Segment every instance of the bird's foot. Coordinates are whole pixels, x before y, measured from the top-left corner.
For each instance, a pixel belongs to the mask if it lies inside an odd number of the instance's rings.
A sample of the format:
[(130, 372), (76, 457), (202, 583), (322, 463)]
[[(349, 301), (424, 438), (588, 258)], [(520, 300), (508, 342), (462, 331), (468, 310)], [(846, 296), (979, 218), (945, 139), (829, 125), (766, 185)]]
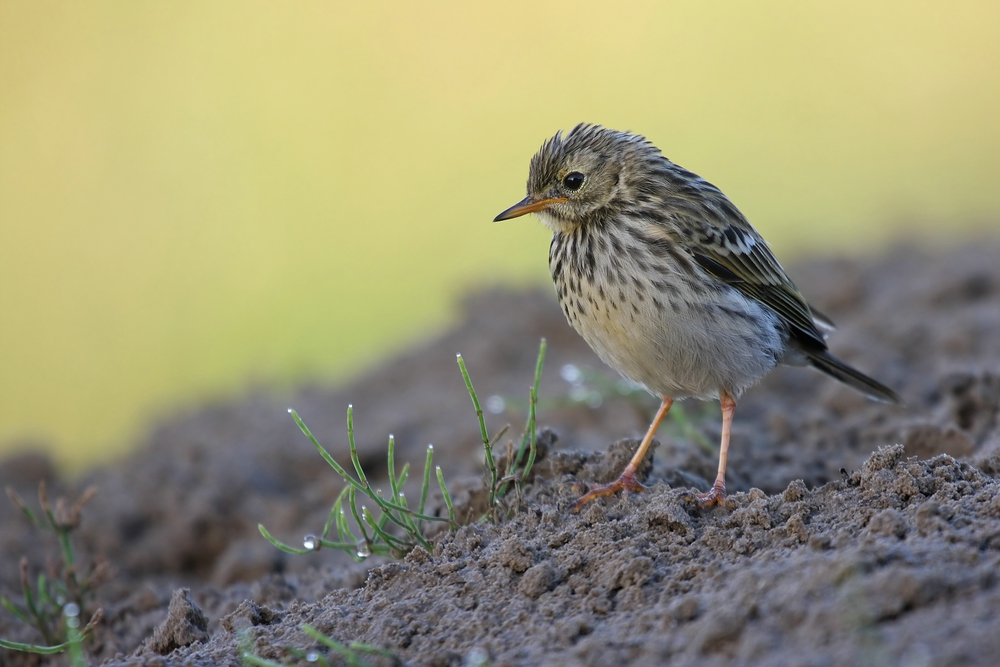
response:
[(630, 464), (624, 471), (618, 479), (608, 484), (595, 487), (587, 493), (576, 500), (572, 507), (572, 511), (577, 512), (587, 503), (597, 498), (613, 495), (621, 491), (628, 491), (639, 492), (647, 488), (636, 479), (636, 467)]
[(726, 497), (726, 490), (724, 481), (717, 481), (709, 492), (696, 494), (696, 499), (702, 507), (710, 507), (717, 504), (723, 504)]

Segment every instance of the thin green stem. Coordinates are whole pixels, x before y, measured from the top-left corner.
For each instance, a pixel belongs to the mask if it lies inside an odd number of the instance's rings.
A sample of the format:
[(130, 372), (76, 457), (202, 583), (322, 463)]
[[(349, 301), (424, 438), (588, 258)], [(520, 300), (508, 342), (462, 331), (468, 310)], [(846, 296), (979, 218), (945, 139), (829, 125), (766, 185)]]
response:
[(352, 486), (349, 492), (349, 501), (348, 503), (357, 525), (362, 534), (362, 537), (366, 544), (371, 544), (371, 540), (368, 535), (365, 529), (363, 521), (357, 509), (355, 492)]
[(332, 541), (324, 539), (319, 539), (319, 543), (322, 548), (345, 551), (357, 549), (357, 542), (336, 541)]
[(38, 608), (35, 602), (35, 597), (28, 582), (26, 574), (26, 566), (24, 561), (22, 561), (22, 587), (23, 595), (27, 609), (34, 620), (34, 624), (41, 633), (45, 641), (50, 644), (52, 643), (54, 638), (50, 634), (47, 621)]
[[(388, 508), (407, 513), (416, 518), (431, 521), (446, 521), (439, 517), (427, 516), (403, 506), (392, 503), (378, 498), (367, 484), (359, 482), (352, 477), (347, 472), (318, 441), (295, 411), (290, 409), (289, 412), (300, 429), (304, 433), (327, 463), (348, 483), (356, 489), (365, 493), (383, 508)], [(356, 461), (356, 449), (352, 458)], [(360, 461), (355, 463), (360, 468)], [(353, 434), (353, 426), (351, 426), (351, 434)]]
[(402, 549), (412, 546), (404, 541), (391, 535), (384, 531), (380, 521), (376, 521), (370, 512), (364, 507), (362, 513), (363, 518), (372, 529), (377, 536), (381, 538), (383, 542), (391, 548)]
[(0, 600), (0, 604), (19, 620), (25, 623), (30, 623), (29, 618), (6, 597), (2, 597)]
[(87, 667), (87, 661), (81, 646), (83, 637), (79, 628), (79, 620), (77, 616), (72, 616), (65, 614), (66, 638), (69, 645), (67, 651), (71, 667)]
[(498, 475), (492, 453), (492, 448), (490, 442), (482, 408), (468, 372), (462, 354), (457, 354), (457, 361), (466, 385), (475, 408), (480, 429), (487, 465), (490, 472), (490, 482), (488, 492), (489, 508), (494, 506)]
[(47, 655), (62, 653), (68, 649), (72, 643), (68, 641), (57, 645), (47, 646), (42, 646), (11, 641), (0, 639), (0, 648), (24, 652)]
[(356, 641), (352, 641), (347, 645), (350, 649), (374, 655), (379, 655), (393, 660), (398, 663), (400, 658), (392, 651)]
[(534, 380), (529, 393), (529, 415), (521, 445), (517, 454), (517, 463), (519, 468), (524, 459), (525, 451), (533, 442), (535, 435), (535, 407), (537, 406), (538, 392), (547, 346), (547, 341), (543, 337), (540, 342), (539, 353), (536, 362)]
[[(423, 514), (429, 489), (431, 470), (433, 458), (433, 445), (429, 444), (427, 448), (420, 499), (417, 512), (419, 514)], [(423, 519), (418, 519), (418, 528), (422, 529)]]
[(360, 480), (365, 489), (371, 489), (370, 485), (364, 472), (359, 460), (354, 436), (353, 411), (353, 406), (349, 404), (347, 412), (348, 434), (351, 459)]
[(338, 511), (338, 504), (335, 502), (331, 509), (324, 526), (323, 531), (321, 534), (321, 539), (325, 539), (329, 536), (330, 532), (336, 521), (336, 515)]
[(400, 496), (402, 496), (402, 490), (408, 478), (410, 467), (409, 461), (404, 465), (397, 480), (397, 486), (400, 490)]
[(337, 511), (337, 515), (336, 519), (338, 531), (338, 536), (341, 541), (352, 541), (356, 543), (357, 539), (353, 534), (348, 524), (345, 511), (343, 507), (343, 501), (344, 497), (349, 491), (353, 487), (347, 486), (340, 494), (335, 504)]
[(42, 528), (44, 527), (44, 522), (39, 519), (32, 510), (28, 507), (20, 496), (12, 487), (8, 486), (6, 488), (6, 492), (11, 502), (23, 512), (28, 519), (35, 527)]
[(242, 653), (242, 661), (246, 664), (252, 665), (255, 667), (287, 667), (280, 663), (262, 658), (247, 652)]
[(538, 358), (536, 364), (536, 370), (533, 384), (530, 391), (529, 410), (529, 415), (527, 427), (530, 435), (530, 448), (528, 458), (521, 476), (523, 479), (527, 479), (534, 464), (537, 452), (537, 431), (536, 418), (539, 388), (546, 350), (546, 340), (542, 337), (540, 345)]
[(395, 474), (395, 449), (394, 436), (390, 434), (388, 443), (387, 466), (392, 494), (392, 502), (397, 502), (399, 491)]
[(439, 465), (436, 468), (436, 474), (440, 489), (449, 512), (449, 519), (452, 524), (455, 524), (455, 517), (454, 508), (451, 496), (447, 488), (442, 470)]
[[(64, 528), (60, 528), (57, 532), (64, 561), (68, 569), (75, 565), (75, 556), (69, 533), (70, 531)], [(74, 583), (76, 583), (75, 571), (70, 569), (71, 575)]]
[(274, 546), (284, 552), (299, 555), (311, 553), (315, 550), (309, 549), (305, 549), (293, 547), (282, 542), (270, 534), (263, 524), (258, 524), (258, 529), (262, 536)]
[(364, 489), (364, 486), (352, 478), (347, 472), (318, 441), (299, 416), (296, 411), (289, 409), (289, 413), (300, 429), (312, 443), (325, 461), (343, 478), (354, 486)]
[(72, 638), (68, 641), (54, 645), (43, 646), (0, 639), (0, 648), (38, 654), (49, 655), (61, 653), (71, 648), (74, 644), (78, 644), (90, 634), (95, 626), (103, 617), (103, 609), (98, 609), (93, 615), (85, 627), (81, 630), (74, 629), (66, 634)]
[(350, 667), (368, 667), (367, 663), (359, 658), (357, 655), (346, 646), (336, 641), (320, 632), (308, 624), (304, 624), (302, 627), (303, 632), (341, 656)]

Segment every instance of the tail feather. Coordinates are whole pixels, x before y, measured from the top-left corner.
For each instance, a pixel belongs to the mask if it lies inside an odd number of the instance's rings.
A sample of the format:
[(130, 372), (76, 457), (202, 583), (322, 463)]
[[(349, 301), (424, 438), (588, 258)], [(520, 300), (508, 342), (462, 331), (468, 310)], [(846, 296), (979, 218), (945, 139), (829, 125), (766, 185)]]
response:
[(807, 355), (812, 366), (855, 389), (870, 398), (882, 402), (898, 404), (903, 404), (902, 400), (895, 391), (858, 371), (825, 350), (820, 351), (808, 351)]

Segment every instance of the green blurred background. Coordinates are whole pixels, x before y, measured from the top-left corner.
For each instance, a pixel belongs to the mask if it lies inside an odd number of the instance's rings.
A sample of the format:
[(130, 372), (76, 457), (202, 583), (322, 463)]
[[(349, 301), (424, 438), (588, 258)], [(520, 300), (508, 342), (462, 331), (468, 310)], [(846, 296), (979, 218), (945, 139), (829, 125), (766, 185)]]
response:
[(807, 252), (870, 252), (899, 237), (935, 243), (997, 227), (1000, 216), (1000, 4), (993, 2), (789, 2), (609, 3), (597, 0), (557, 2), (52, 2), (2, 0), (0, 8), (0, 439), (0, 452), (24, 446), (51, 447), (70, 468), (121, 454), (149, 418), (257, 383), (281, 386), (303, 379), (334, 380), (448, 323), (457, 295), (479, 284), (546, 282), (547, 232), (532, 220), (490, 225), (491, 217), (523, 196), (528, 160), (545, 137), (583, 120), (644, 133), (676, 161), (723, 187), (786, 260)]

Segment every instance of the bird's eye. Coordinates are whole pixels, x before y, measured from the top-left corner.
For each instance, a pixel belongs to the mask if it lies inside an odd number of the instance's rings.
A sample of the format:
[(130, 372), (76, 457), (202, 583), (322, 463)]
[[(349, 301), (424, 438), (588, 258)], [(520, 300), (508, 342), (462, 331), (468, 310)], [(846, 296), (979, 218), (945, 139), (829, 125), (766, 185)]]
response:
[(580, 189), (584, 182), (585, 178), (583, 174), (579, 172), (571, 172), (564, 177), (563, 184), (566, 188), (572, 191), (575, 191)]

